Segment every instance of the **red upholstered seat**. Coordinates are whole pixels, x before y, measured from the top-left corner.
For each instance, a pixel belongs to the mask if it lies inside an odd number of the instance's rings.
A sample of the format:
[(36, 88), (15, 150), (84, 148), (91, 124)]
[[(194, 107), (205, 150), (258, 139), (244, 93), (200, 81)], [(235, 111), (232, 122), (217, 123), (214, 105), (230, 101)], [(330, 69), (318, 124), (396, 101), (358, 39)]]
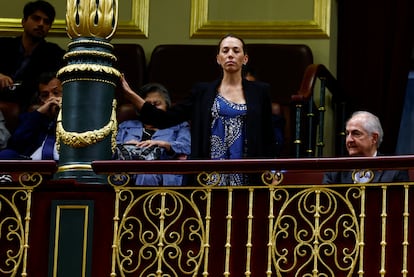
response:
[(307, 45), (297, 44), (248, 44), (247, 49), (249, 57), (249, 64), (255, 71), (258, 79), (270, 84), (272, 89), (272, 100), (283, 105), (288, 105), (291, 101), (291, 96), (299, 90), (304, 73), (308, 65), (313, 64), (313, 57), (311, 49)]
[[(112, 66), (117, 69), (124, 74), (130, 85), (132, 89), (136, 91), (144, 84), (146, 83), (146, 74), (147, 70), (146, 59), (144, 50), (142, 46), (138, 44), (113, 44), (114, 48), (113, 53), (116, 56), (117, 60)], [(120, 93), (117, 93), (117, 97), (120, 104), (125, 103), (124, 99), (119, 98)]]
[(215, 45), (196, 45), (168, 44), (156, 46), (153, 51), (148, 66), (148, 82), (158, 82), (163, 84), (170, 91), (172, 102), (178, 102), (187, 96), (193, 84), (199, 82), (208, 82), (218, 78), (220, 75), (220, 69), (216, 61), (217, 49)]

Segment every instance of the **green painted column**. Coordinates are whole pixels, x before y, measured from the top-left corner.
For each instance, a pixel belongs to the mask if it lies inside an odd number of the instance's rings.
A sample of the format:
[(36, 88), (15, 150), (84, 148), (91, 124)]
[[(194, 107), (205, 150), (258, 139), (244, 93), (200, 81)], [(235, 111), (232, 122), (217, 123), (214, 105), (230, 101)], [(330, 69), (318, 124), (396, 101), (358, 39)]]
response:
[(58, 170), (55, 178), (62, 179), (75, 179), (84, 183), (107, 183), (105, 176), (96, 175), (91, 168), (91, 161), (96, 160), (106, 160), (111, 159), (115, 144), (115, 138), (117, 132), (115, 90), (120, 74), (112, 65), (116, 58), (112, 53), (113, 47), (109, 42), (116, 29), (117, 19), (118, 1), (110, 0), (83, 1), (75, 0), (68, 0), (66, 17), (67, 31), (71, 41), (68, 46), (68, 51), (65, 57), (67, 65), (58, 72), (58, 76), (62, 82), (63, 90), (62, 108), (57, 122), (57, 140), (60, 154)]

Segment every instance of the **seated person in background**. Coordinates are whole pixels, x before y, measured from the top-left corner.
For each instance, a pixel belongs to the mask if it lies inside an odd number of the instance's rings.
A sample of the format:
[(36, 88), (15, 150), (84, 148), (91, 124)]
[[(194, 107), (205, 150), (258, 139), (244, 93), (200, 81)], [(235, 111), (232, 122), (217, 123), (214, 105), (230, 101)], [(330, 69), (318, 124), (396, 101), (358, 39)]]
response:
[(56, 138), (56, 122), (62, 99), (62, 86), (60, 81), (56, 76), (55, 72), (47, 72), (40, 75), (38, 82), (38, 95), (39, 107), (33, 111), (21, 114), (19, 120), (19, 125), (9, 140), (7, 148), (0, 151), (0, 159), (5, 160), (27, 159), (40, 160), (57, 160), (59, 159), (55, 144)]
[(7, 142), (10, 136), (10, 133), (5, 124), (5, 119), (3, 114), (1, 110), (0, 111), (0, 149), (2, 149), (6, 147), (7, 146)]
[(58, 71), (64, 64), (63, 58), (65, 51), (56, 44), (45, 40), (55, 18), (55, 9), (51, 4), (45, 1), (35, 1), (27, 3), (24, 7), (22, 22), (23, 31), (21, 36), (13, 37), (0, 37), (0, 100), (19, 103), (21, 107), (21, 111), (26, 111), (36, 95), (38, 77), (40, 72)]
[[(370, 157), (379, 156), (378, 149), (383, 139), (383, 130), (380, 122), (377, 116), (365, 111), (356, 111), (346, 123), (346, 147), (350, 157)], [(376, 171), (373, 171), (374, 175), (371, 182), (375, 183), (386, 182), (403, 182), (409, 180), (408, 171), (404, 170), (380, 170)], [(329, 172), (325, 174), (322, 182), (325, 183), (349, 184), (354, 183), (352, 176), (352, 172), (346, 171), (339, 172)], [(370, 176), (356, 176), (356, 178), (362, 180), (365, 178), (369, 179)]]
[[(162, 149), (159, 159), (164, 160), (183, 158), (190, 154), (191, 143), (190, 128), (189, 123), (185, 121), (175, 126), (163, 129), (158, 129), (148, 124), (144, 124), (138, 119), (134, 120), (127, 120), (119, 124), (117, 139), (117, 144), (133, 144), (141, 148), (146, 148), (156, 146)], [(165, 87), (160, 84), (155, 83), (151, 83), (143, 86), (138, 93), (146, 102), (150, 103), (159, 109), (166, 111), (171, 105), (169, 93)], [(183, 185), (183, 175), (163, 174), (138, 174), (135, 178), (135, 185), (165, 185), (163, 186)]]
[(272, 122), (276, 141), (277, 151), (277, 155), (279, 156), (281, 152), (284, 145), (284, 130), (286, 123), (286, 121), (281, 112), (281, 109), (280, 104), (276, 103), (277, 102), (272, 102)]
[(258, 79), (256, 71), (250, 66), (247, 64), (246, 63), (243, 67), (243, 74), (245, 79), (251, 81), (257, 81)]
[[(282, 114), (280, 104), (275, 102), (272, 102), (272, 123), (274, 131), (276, 141), (277, 151), (277, 156), (280, 156), (284, 143), (284, 130), (286, 123), (286, 121)], [(247, 64), (243, 67), (243, 70), (244, 78), (250, 81), (254, 81), (258, 80), (257, 75), (254, 69)]]

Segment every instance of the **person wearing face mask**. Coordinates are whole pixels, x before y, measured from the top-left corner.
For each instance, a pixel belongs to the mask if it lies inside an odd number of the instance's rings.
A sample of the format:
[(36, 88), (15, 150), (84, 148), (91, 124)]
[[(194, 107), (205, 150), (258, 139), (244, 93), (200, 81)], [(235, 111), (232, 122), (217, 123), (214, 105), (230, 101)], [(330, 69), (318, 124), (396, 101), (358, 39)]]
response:
[[(373, 157), (381, 155), (378, 151), (383, 139), (383, 130), (379, 118), (370, 112), (364, 111), (354, 112), (346, 124), (346, 146), (349, 156), (354, 157)], [(373, 172), (374, 176), (370, 176), (369, 172), (367, 176), (359, 176), (358, 174), (354, 177), (365, 182), (364, 180), (370, 180), (375, 183), (382, 182), (400, 182), (409, 181), (408, 171), (404, 170), (378, 170)], [(346, 171), (342, 171), (340, 172), (328, 172), (324, 174), (323, 183), (327, 184), (330, 183), (346, 184), (358, 182), (352, 178), (352, 172)]]
[(37, 81), (40, 72), (58, 71), (64, 65), (64, 61), (63, 57), (66, 51), (60, 48), (57, 44), (45, 41), (55, 17), (55, 8), (49, 3), (42, 0), (29, 2), (24, 6), (22, 22), (23, 31), (21, 35), (16, 37), (0, 37), (0, 100), (14, 102), (20, 104), (22, 113), (26, 111), (35, 96), (37, 88)]
[[(159, 157), (146, 158), (144, 157), (141, 159), (159, 159), (163, 160), (176, 159), (183, 159), (190, 154), (190, 146), (191, 142), (190, 131), (190, 124), (186, 121), (164, 129), (160, 129), (150, 124), (146, 124), (140, 121), (139, 117), (136, 119), (123, 121), (119, 124), (117, 138), (116, 137), (117, 144), (132, 145), (140, 149), (148, 149), (149, 151), (160, 150)], [(161, 110), (165, 111), (171, 107), (171, 101), (168, 90), (162, 85), (157, 83), (149, 83), (140, 88), (139, 95), (148, 103)], [(175, 174), (139, 174), (134, 176), (135, 185), (171, 186), (182, 185), (184, 181), (183, 175)]]
[[(209, 83), (198, 83), (194, 85), (188, 99), (176, 104), (166, 112), (158, 109), (137, 95), (130, 87), (125, 78), (121, 77), (122, 92), (124, 97), (132, 103), (140, 113), (142, 120), (147, 123), (162, 128), (168, 127), (189, 120), (191, 124), (191, 150), (190, 159), (211, 159), (215, 160), (228, 159), (257, 158), (276, 158), (276, 148), (272, 124), (272, 117), (270, 91), (269, 84), (257, 81), (249, 81), (243, 78), (242, 66), (248, 63), (248, 57), (244, 40), (232, 34), (228, 34), (219, 41), (216, 60), (222, 71), (221, 78)], [(249, 181), (245, 174), (223, 174), (218, 181), (220, 185), (246, 185)], [(194, 56), (195, 65), (197, 60)]]
[(38, 160), (59, 160), (59, 155), (56, 149), (56, 123), (62, 100), (62, 87), (61, 82), (56, 76), (56, 72), (47, 72), (41, 74), (38, 81), (38, 107), (33, 111), (21, 114), (19, 120), (19, 124), (17, 128), (9, 139), (7, 148), (0, 151), (0, 159), (5, 160), (27, 159)]

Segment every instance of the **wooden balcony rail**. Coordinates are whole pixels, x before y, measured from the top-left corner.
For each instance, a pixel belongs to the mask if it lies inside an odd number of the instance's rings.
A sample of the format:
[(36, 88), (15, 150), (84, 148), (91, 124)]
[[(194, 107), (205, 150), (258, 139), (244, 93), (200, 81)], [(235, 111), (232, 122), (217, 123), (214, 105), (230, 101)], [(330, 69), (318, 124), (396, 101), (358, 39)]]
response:
[(251, 159), (229, 160), (164, 160), (155, 162), (151, 161), (92, 161), (92, 167), (97, 174), (104, 174), (118, 172), (141, 173), (197, 173), (205, 171), (232, 172), (262, 172), (268, 170), (307, 170), (308, 172), (315, 171), (335, 171), (359, 168), (384, 169), (391, 169), (393, 168), (406, 169), (414, 167), (414, 155), (405, 155), (401, 156), (356, 157), (326, 158), (309, 158), (265, 159)]
[[(336, 124), (335, 129), (335, 143), (336, 151), (335, 156), (344, 156), (344, 126), (346, 118), (346, 98), (343, 92), (340, 88), (336, 79), (324, 65), (320, 64), (311, 64), (306, 68), (299, 91), (291, 97), (292, 101), (296, 107), (295, 122), (295, 157), (305, 156), (308, 157), (323, 157), (324, 139), (325, 113), (326, 109), (325, 105), (326, 89), (331, 93), (335, 120)], [(314, 89), (319, 80), (320, 85), (319, 92), (319, 106), (315, 107), (314, 99), (315, 101)], [(306, 149), (302, 150), (303, 146)], [(303, 154), (300, 152), (306, 152)], [(308, 145), (303, 145), (305, 143)]]
[(172, 276), (353, 276), (390, 275), (413, 276), (408, 261), (414, 254), (414, 248), (409, 246), (414, 222), (408, 214), (412, 207), (413, 183), (369, 184), (341, 184), (325, 185), (315, 182), (312, 176), (315, 172), (347, 170), (359, 168), (382, 169), (408, 169), (414, 167), (414, 156), (394, 156), (390, 157), (356, 158), (312, 158), (267, 160), (171, 161), (148, 162), (144, 161), (95, 161), (92, 166), (96, 172), (116, 176), (128, 173), (193, 173), (208, 176), (213, 173), (266, 172), (272, 169), (282, 171), (282, 176), (291, 172), (301, 175), (297, 183), (286, 182), (281, 178), (266, 185), (238, 187), (219, 187), (202, 184), (197, 187), (164, 188), (132, 187), (113, 184), (117, 192), (114, 226), (112, 274), (147, 276), (153, 274)]
[(333, 96), (336, 97), (342, 98), (343, 96), (340, 91), (338, 85), (337, 80), (325, 66), (321, 64), (312, 64), (307, 67), (302, 80), (301, 86), (297, 94), (292, 96), (294, 101), (303, 101), (309, 100), (313, 93), (314, 88), (319, 78), (325, 80), (325, 87), (330, 90)]
[(17, 179), (21, 186), (26, 187), (35, 187), (42, 183), (44, 178), (45, 177), (50, 179), (57, 170), (57, 162), (50, 160), (37, 161), (29, 160), (0, 160), (0, 185), (2, 182), (7, 183)]
[[(29, 186), (24, 183), (0, 183), (0, 276), (58, 276), (63, 272), (76, 276), (257, 276), (414, 276), (410, 261), (414, 256), (413, 238), (414, 222), (409, 212), (413, 209), (414, 182), (387, 183), (321, 184), (322, 172), (357, 169), (407, 169), (411, 171), (414, 167), (414, 155), (364, 158), (327, 158), (219, 160), (129, 161), (93, 161), (92, 166), (96, 173), (108, 175), (108, 184), (82, 184), (65, 180), (43, 179), (41, 183)], [(130, 185), (123, 176), (140, 173), (180, 173), (201, 176), (199, 185), (176, 187), (155, 187)], [(219, 173), (262, 173), (263, 184), (244, 186), (217, 186), (210, 182)], [(44, 168), (28, 163), (16, 163), (12, 171), (18, 175), (26, 170), (34, 175), (33, 168), (48, 174), (53, 173), (54, 163), (40, 163)]]
[(46, 174), (51, 175), (57, 171), (57, 165), (55, 161), (49, 160), (34, 161), (32, 160), (0, 160), (0, 173), (5, 172), (11, 173), (12, 172), (37, 172)]

